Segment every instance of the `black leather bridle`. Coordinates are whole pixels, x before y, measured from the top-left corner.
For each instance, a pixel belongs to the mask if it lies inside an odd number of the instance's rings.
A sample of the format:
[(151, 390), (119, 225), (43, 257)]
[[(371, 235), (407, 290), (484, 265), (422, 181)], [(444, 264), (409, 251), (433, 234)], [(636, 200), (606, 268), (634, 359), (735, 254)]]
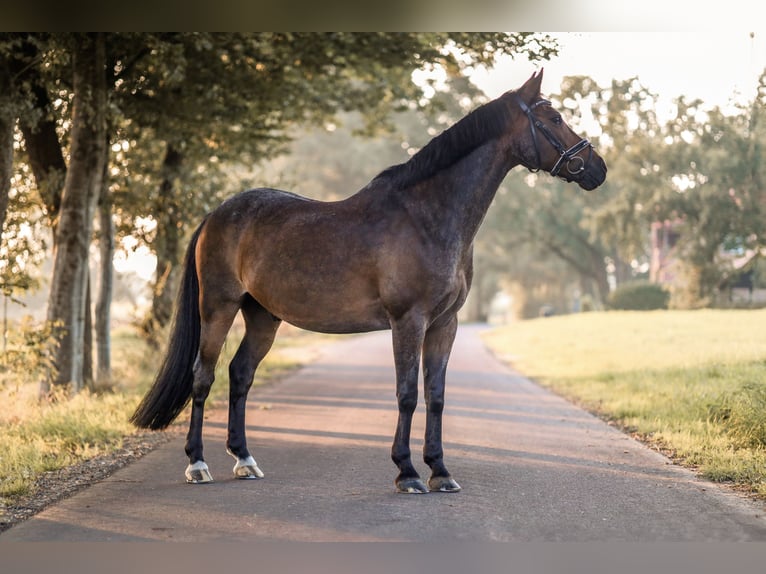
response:
[[(564, 165), (569, 175), (577, 175), (585, 170), (591, 159), (593, 151), (592, 144), (584, 138), (566, 150), (562, 144), (543, 122), (535, 117), (532, 112), (537, 107), (544, 104), (550, 104), (550, 101), (541, 99), (529, 107), (522, 99), (517, 97), (518, 104), (529, 120), (537, 161), (537, 167), (526, 166), (530, 171), (535, 172), (539, 171), (541, 167), (541, 161), (537, 138), (537, 129), (541, 132), (552, 146), (558, 151), (560, 157), (549, 173), (554, 176), (558, 176)], [(590, 150), (586, 161), (576, 155), (586, 147)]]

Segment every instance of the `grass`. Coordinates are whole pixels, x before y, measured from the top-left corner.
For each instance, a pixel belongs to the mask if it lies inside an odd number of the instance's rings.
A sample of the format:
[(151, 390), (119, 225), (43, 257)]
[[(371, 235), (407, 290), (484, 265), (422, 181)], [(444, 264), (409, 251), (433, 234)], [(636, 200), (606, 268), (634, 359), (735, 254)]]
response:
[[(12, 378), (6, 371), (0, 389), (3, 408), (0, 412), (0, 522), (3, 514), (3, 507), (18, 498), (33, 493), (35, 480), (41, 473), (62, 468), (121, 448), (124, 438), (137, 432), (127, 420), (151, 382), (160, 359), (159, 352), (151, 351), (133, 328), (123, 327), (113, 333), (113, 391), (101, 393), (82, 392), (72, 398), (42, 403), (38, 401), (37, 382), (18, 373)], [(295, 368), (311, 359), (317, 346), (328, 338), (289, 328), (282, 330), (273, 348), (259, 368), (254, 385), (260, 384)], [(208, 404), (213, 406), (228, 397), (228, 383), (227, 365), (236, 350), (243, 328), (236, 324), (225, 345), (216, 373), (216, 380)]]
[[(592, 313), (524, 321), (485, 334), (486, 343), (502, 358), (546, 386), (658, 446), (712, 480), (734, 483), (766, 497), (766, 337), (761, 336), (766, 311), (704, 311), (624, 312)], [(84, 392), (69, 400), (39, 404), (36, 382), (5, 378), (0, 393), (4, 408), (0, 412), (0, 520), (3, 505), (33, 491), (36, 476), (120, 448), (124, 437), (136, 432), (126, 421), (150, 383), (159, 360), (158, 353), (149, 351), (139, 336), (130, 328), (120, 328), (113, 334), (113, 392), (98, 394)], [(288, 328), (280, 336), (256, 375), (256, 386), (307, 362), (326, 337)], [(215, 404), (226, 400), (228, 390), (226, 369), (241, 336), (241, 326), (235, 325), (221, 355), (210, 400)]]
[(23, 413), (10, 420), (6, 419), (1, 422), (0, 447), (0, 506), (14, 497), (30, 493), (37, 476), (44, 472), (58, 469), (121, 447), (123, 437), (134, 432), (127, 422), (127, 415), (137, 403), (137, 398), (125, 393), (112, 393), (99, 396), (84, 392), (69, 400), (48, 404), (40, 404), (30, 398), (17, 398), (13, 410)]
[(703, 310), (697, 311), (615, 312), (573, 315), (520, 322), (488, 333), (484, 338), (495, 353), (535, 380), (602, 417), (616, 422), (626, 430), (657, 446), (711, 480), (732, 483), (766, 498), (766, 338), (762, 334), (766, 311)]

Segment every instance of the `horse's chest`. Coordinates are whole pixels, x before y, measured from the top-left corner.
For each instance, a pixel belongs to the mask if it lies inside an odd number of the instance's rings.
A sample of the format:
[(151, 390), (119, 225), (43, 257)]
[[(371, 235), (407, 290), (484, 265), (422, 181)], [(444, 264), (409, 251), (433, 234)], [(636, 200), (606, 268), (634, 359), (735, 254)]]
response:
[(381, 298), (387, 306), (405, 309), (418, 307), (424, 310), (440, 312), (463, 301), (467, 292), (466, 271), (452, 258), (435, 256), (423, 257), (411, 252), (399, 258), (396, 265), (392, 260), (383, 266), (381, 274)]

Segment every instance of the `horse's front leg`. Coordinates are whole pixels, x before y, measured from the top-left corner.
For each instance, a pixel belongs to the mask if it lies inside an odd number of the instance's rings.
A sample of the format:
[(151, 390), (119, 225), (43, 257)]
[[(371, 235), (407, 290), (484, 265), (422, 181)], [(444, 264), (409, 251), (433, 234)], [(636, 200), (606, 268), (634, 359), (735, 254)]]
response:
[(392, 323), (394, 357), (396, 372), (396, 391), (398, 406), (398, 420), (391, 455), (393, 461), (400, 470), (395, 482), (398, 493), (426, 493), (428, 490), (411, 462), (410, 439), (412, 419), (417, 405), (418, 395), (418, 379), (420, 355), (425, 331), (424, 322), (420, 317), (410, 314)]
[(431, 491), (456, 492), (461, 489), (458, 483), (453, 479), (443, 463), (442, 430), (442, 416), (444, 407), (445, 379), (448, 360), (457, 330), (457, 319), (454, 315), (448, 322), (430, 327), (425, 336), (423, 347), (424, 386), (427, 413), (424, 449), (424, 461), (430, 466), (432, 473), (427, 485)]

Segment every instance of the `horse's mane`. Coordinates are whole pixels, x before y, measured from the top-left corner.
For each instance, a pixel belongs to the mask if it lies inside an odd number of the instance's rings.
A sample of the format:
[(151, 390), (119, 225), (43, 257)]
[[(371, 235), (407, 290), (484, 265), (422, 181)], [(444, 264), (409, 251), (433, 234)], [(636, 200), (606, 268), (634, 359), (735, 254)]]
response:
[(513, 92), (509, 92), (479, 107), (434, 138), (422, 148), (407, 162), (389, 167), (376, 176), (371, 183), (380, 183), (384, 181), (396, 188), (405, 188), (416, 184), (451, 166), (487, 142), (505, 133), (511, 120), (511, 108), (508, 104), (508, 99)]

